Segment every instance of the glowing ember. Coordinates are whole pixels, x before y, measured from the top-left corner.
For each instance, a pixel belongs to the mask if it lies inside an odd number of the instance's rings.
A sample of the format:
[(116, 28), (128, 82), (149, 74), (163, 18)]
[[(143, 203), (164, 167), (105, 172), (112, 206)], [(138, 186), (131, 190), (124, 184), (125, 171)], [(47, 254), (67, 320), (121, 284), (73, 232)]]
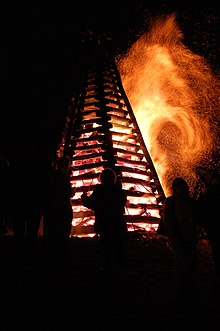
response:
[(165, 17), (157, 18), (148, 31), (141, 36), (131, 47), (126, 54), (117, 59), (117, 65), (120, 73), (124, 88), (130, 102), (147, 147), (166, 195), (168, 196), (170, 184), (175, 176), (186, 177), (192, 189), (195, 185), (197, 180), (196, 167), (200, 165), (206, 167), (213, 162), (213, 151), (219, 153), (219, 129), (218, 125), (220, 105), (220, 82), (213, 73), (206, 60), (201, 56), (192, 52), (182, 44), (183, 35), (176, 21), (176, 14)]

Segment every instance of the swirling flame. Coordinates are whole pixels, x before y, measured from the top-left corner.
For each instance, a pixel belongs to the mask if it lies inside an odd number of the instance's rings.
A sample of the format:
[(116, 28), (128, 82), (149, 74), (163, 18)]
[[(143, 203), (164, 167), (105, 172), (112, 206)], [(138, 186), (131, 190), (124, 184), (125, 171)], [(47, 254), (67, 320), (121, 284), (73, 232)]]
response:
[(116, 61), (125, 91), (132, 107), (143, 137), (166, 195), (170, 194), (170, 185), (175, 176), (180, 176), (186, 178), (191, 188), (195, 187), (198, 178), (196, 170), (199, 165), (208, 166), (212, 161), (212, 154), (216, 148), (219, 154), (219, 144), (220, 82), (213, 72), (205, 59), (201, 56), (190, 51), (183, 43), (183, 34), (176, 20), (176, 13), (165, 16), (157, 17), (150, 27), (129, 49), (126, 54), (120, 56)]

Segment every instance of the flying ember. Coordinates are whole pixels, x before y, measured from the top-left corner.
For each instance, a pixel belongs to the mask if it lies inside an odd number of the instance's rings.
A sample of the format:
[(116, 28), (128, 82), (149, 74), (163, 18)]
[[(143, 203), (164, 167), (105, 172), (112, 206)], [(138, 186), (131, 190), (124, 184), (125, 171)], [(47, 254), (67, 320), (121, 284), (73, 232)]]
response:
[(164, 191), (166, 195), (170, 194), (169, 190), (170, 184), (174, 177), (179, 176), (187, 178), (192, 190), (198, 181), (197, 170), (199, 166), (207, 168), (217, 161), (212, 156), (219, 153), (220, 82), (204, 57), (191, 51), (183, 43), (184, 36), (176, 20), (176, 15), (172, 14), (165, 17), (158, 17), (150, 27), (130, 48), (127, 53), (117, 58), (117, 65), (125, 91), (131, 105), (141, 131), (143, 138), (153, 162)]

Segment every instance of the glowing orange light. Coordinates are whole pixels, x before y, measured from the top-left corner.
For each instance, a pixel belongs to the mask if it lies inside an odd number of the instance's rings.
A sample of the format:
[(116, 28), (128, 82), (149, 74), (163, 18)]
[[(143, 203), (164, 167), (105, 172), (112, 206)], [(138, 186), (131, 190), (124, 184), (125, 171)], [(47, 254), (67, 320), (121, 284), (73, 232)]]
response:
[[(186, 178), (192, 190), (197, 182), (196, 168), (200, 165), (207, 165), (212, 162), (212, 153), (219, 146), (220, 84), (219, 79), (215, 76), (206, 60), (201, 56), (190, 51), (183, 43), (183, 34), (176, 21), (176, 15), (172, 14), (165, 17), (159, 17), (155, 19), (150, 29), (139, 38), (130, 48), (127, 53), (117, 58), (116, 62), (126, 94), (129, 100), (146, 146), (152, 160), (164, 192), (166, 196), (170, 194), (171, 181), (177, 176)], [(110, 82), (106, 82), (105, 91), (108, 96), (107, 101), (110, 129), (114, 149), (117, 150), (117, 165), (128, 170), (122, 170), (124, 177), (135, 180), (122, 182), (122, 186), (130, 193), (126, 210), (125, 217), (130, 215), (137, 221), (138, 226), (148, 231), (157, 229), (158, 225), (159, 211), (156, 199), (158, 191), (154, 192), (150, 186), (153, 181), (145, 166), (141, 161), (146, 161), (141, 146), (134, 141), (134, 126), (125, 106), (121, 103), (117, 106), (119, 100), (114, 97)], [(94, 213), (80, 204), (81, 188), (87, 186), (89, 194), (99, 181), (98, 177), (102, 169), (102, 160), (103, 147), (99, 139), (103, 137), (97, 117), (97, 113), (100, 109), (95, 105), (95, 85), (90, 85), (90, 89), (86, 91), (86, 100), (81, 114), (85, 131), (81, 132), (80, 139), (76, 142), (75, 154), (72, 160), (73, 171), (72, 186), (76, 188), (73, 205), (74, 216), (73, 221), (74, 235), (85, 236), (93, 236)], [(136, 224), (127, 221), (129, 231), (135, 230)], [(89, 181), (85, 179), (88, 173), (92, 174)], [(129, 173), (129, 169), (136, 169), (137, 173)], [(126, 150), (126, 158), (122, 156)], [(142, 185), (146, 181), (149, 185)], [(140, 220), (140, 215), (145, 217)], [(87, 131), (88, 125), (91, 130)]]
[(170, 194), (170, 183), (175, 176), (187, 177), (191, 187), (195, 186), (196, 180), (195, 168), (200, 164), (211, 162), (211, 154), (217, 142), (219, 133), (218, 122), (220, 107), (220, 82), (213, 73), (206, 60), (201, 56), (192, 52), (182, 43), (183, 35), (176, 21), (176, 15), (172, 14), (166, 17), (158, 18), (154, 21), (149, 32), (144, 33), (131, 47), (126, 54), (117, 59), (117, 64), (126, 93), (130, 102), (145, 142), (166, 195)]

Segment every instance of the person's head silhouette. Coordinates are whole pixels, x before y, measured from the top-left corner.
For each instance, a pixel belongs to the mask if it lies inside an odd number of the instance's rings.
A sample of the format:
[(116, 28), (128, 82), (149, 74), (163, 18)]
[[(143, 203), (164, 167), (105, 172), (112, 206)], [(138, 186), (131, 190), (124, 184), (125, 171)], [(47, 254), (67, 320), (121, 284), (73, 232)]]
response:
[(180, 177), (176, 177), (173, 181), (172, 186), (173, 194), (175, 195), (179, 195), (188, 196), (189, 194), (189, 188), (188, 184), (185, 179), (184, 179)]
[(107, 184), (105, 185), (114, 184), (116, 183), (116, 174), (114, 170), (110, 168), (105, 168), (100, 175), (100, 180), (102, 184)]

